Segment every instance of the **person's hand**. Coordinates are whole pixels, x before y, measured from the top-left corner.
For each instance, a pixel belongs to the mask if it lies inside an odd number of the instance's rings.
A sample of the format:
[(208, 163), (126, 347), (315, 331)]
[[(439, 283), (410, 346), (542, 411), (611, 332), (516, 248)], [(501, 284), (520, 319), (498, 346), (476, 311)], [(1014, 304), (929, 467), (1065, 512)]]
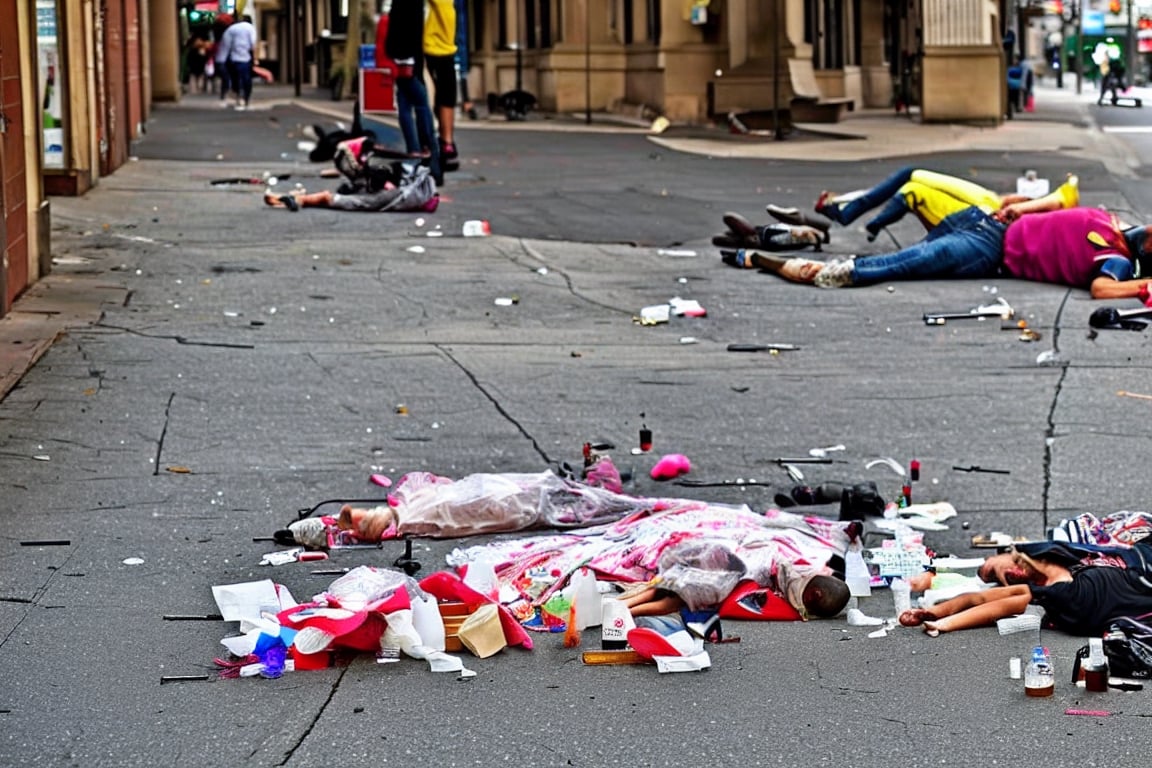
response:
[(1003, 207), (993, 215), (995, 219), (1004, 223), (1010, 224), (1021, 216), (1021, 211), (1018, 204), (1010, 204)]

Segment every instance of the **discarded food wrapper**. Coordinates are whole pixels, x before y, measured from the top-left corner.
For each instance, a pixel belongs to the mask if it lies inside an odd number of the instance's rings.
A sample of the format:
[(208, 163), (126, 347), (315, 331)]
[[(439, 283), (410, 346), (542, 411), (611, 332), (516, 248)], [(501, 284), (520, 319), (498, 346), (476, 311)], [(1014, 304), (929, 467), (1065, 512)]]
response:
[(482, 237), (491, 235), (491, 230), (489, 222), (485, 220), (469, 220), (464, 222), (462, 229), (463, 236), (468, 237)]
[(494, 302), (496, 306), (502, 306), (506, 307), (515, 305), (519, 303), (518, 297), (497, 297)]
[(706, 310), (695, 300), (685, 300), (678, 297), (673, 297), (669, 302), (670, 309), (672, 314), (677, 316), (694, 317), (705, 317), (707, 314)]
[(640, 312), (639, 320), (642, 325), (652, 325), (666, 323), (670, 320), (671, 307), (667, 304), (643, 307)]
[(676, 257), (693, 257), (697, 256), (697, 252), (693, 250), (683, 249), (658, 249), (658, 255)]
[(994, 531), (989, 533), (976, 535), (971, 538), (971, 546), (975, 548), (997, 548), (1027, 541), (1028, 539), (1021, 537), (1015, 537), (1003, 532)]

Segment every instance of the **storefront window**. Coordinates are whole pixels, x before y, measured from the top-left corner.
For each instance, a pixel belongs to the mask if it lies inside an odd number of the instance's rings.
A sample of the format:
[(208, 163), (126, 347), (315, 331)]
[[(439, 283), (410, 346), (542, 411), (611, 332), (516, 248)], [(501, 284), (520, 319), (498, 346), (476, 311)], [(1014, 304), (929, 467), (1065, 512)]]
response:
[(43, 135), (43, 165), (47, 168), (65, 168), (65, 128), (63, 110), (65, 86), (61, 61), (56, 0), (36, 0), (37, 20), (37, 41), (41, 116)]

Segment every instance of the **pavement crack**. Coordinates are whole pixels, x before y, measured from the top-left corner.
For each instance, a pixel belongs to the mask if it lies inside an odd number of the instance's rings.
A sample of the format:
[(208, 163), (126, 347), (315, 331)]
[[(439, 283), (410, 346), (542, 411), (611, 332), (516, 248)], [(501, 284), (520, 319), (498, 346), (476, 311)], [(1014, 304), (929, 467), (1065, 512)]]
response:
[[(636, 314), (631, 310), (625, 309), (601, 302), (584, 295), (576, 286), (571, 277), (566, 271), (548, 263), (545, 257), (524, 240), (520, 238), (519, 242), (524, 252), (539, 264), (546, 267), (560, 276), (570, 294), (581, 301), (593, 306), (613, 312), (630, 316)], [(522, 263), (515, 255), (504, 253), (506, 257), (514, 263)]]
[(153, 475), (158, 476), (161, 471), (161, 462), (166, 436), (170, 421), (171, 409), (175, 396), (175, 392), (170, 392), (164, 411), (164, 419), (158, 440), (155, 457)]
[(156, 339), (167, 339), (183, 345), (240, 349), (255, 349), (255, 345), (227, 342), (202, 341), (190, 339), (184, 336), (171, 334), (152, 334), (123, 326), (113, 325), (101, 321), (94, 324), (94, 326), (111, 330), (116, 330), (145, 338)]
[(342, 668), (337, 678), (333, 683), (327, 697), (321, 706), (316, 711), (311, 721), (295, 741), (285, 753), (283, 759), (276, 765), (284, 766), (291, 760), (294, 754), (304, 742), (318, 723), (331, 703), (340, 685), (350, 666), (349, 665)]
[[(1052, 484), (1053, 449), (1057, 433), (1056, 420), (1056, 413), (1068, 371), (1068, 364), (1060, 364), (1061, 372), (1056, 382), (1046, 420), (1043, 465), (1043, 487), (1041, 496), (1042, 518), (1042, 530), (1047, 531), (1049, 527), (1050, 499)], [(1059, 341), (1062, 317), (1071, 292), (1067, 290), (1060, 304), (1053, 322), (1053, 331), (1052, 350), (1056, 360), (1059, 360)]]
[(481, 383), (475, 375), (449, 351), (442, 346), (434, 345), (434, 347), (444, 355), (463, 372), (477, 390), (488, 399), (495, 409), (529, 441), (535, 450), (548, 465), (554, 463), (535, 438), (523, 427)]

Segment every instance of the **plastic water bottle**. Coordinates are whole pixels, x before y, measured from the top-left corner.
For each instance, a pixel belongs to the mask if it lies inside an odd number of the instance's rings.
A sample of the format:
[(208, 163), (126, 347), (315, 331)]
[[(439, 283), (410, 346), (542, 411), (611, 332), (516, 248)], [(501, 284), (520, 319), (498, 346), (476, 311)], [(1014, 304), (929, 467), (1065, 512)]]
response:
[(904, 578), (896, 577), (891, 582), (890, 589), (893, 599), (895, 616), (899, 617), (902, 613), (911, 609), (911, 592), (909, 583)]
[(1026, 695), (1030, 697), (1045, 697), (1053, 695), (1055, 682), (1054, 672), (1048, 650), (1041, 646), (1036, 646), (1033, 650), (1031, 659), (1026, 669), (1024, 678)]

